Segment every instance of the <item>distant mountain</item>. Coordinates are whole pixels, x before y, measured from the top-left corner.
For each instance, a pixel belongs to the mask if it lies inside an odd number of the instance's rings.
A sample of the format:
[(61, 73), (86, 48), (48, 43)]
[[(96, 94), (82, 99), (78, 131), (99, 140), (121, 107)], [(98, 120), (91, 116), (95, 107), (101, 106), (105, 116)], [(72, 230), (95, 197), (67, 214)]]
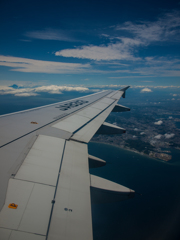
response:
[(14, 84), (8, 87), (10, 87), (15, 88), (13, 89), (18, 89), (20, 87), (18, 85)]

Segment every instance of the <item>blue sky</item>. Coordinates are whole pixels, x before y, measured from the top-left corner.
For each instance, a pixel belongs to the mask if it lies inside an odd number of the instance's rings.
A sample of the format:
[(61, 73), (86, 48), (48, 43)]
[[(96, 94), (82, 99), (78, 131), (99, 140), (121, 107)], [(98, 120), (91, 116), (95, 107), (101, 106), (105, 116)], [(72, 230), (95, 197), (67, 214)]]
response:
[(180, 1), (161, 0), (157, 1), (122, 1), (118, 0), (104, 1), (61, 1), (57, 0), (47, 1), (21, 1), (3, 0), (0, 4), (0, 29), (1, 33), (0, 42), (0, 86), (8, 86), (15, 84), (26, 86), (48, 86), (52, 85), (59, 86), (74, 86), (84, 87), (106, 85), (159, 86), (179, 86), (180, 80)]

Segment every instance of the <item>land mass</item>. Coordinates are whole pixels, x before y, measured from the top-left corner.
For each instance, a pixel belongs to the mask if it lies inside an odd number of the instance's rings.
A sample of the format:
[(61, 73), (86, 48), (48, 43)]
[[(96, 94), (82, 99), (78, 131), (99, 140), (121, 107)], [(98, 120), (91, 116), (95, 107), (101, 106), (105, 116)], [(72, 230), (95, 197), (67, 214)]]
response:
[(117, 135), (95, 135), (92, 140), (92, 141), (104, 143), (114, 145), (125, 149), (134, 151), (143, 154), (147, 155), (151, 157), (165, 161), (168, 161), (172, 159), (171, 153), (171, 149), (175, 148), (180, 150), (180, 130), (177, 125), (180, 121), (180, 111), (177, 111), (177, 106), (173, 109), (171, 105), (163, 104), (155, 107), (151, 105), (147, 105), (144, 103), (140, 103), (132, 107), (131, 112), (119, 113), (112, 113), (105, 121), (117, 126), (122, 127), (127, 130), (125, 134)]

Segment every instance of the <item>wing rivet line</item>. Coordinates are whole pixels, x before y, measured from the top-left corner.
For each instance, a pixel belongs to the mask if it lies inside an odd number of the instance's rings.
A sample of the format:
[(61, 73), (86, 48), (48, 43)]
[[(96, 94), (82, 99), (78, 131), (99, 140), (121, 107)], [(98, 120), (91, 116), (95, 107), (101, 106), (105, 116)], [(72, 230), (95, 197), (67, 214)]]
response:
[(14, 203), (12, 203), (8, 205), (8, 208), (17, 209), (18, 205)]

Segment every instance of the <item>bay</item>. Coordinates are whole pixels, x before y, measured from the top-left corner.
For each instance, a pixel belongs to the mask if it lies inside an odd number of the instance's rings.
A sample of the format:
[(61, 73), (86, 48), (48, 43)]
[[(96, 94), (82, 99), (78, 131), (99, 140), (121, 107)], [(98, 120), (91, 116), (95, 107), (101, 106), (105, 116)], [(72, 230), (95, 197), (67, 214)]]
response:
[(144, 240), (155, 239), (176, 240), (180, 239), (180, 227), (179, 229), (180, 218), (180, 151), (172, 149), (172, 161), (166, 162), (154, 159), (110, 145), (91, 142), (88, 145), (89, 154), (99, 157), (107, 161), (106, 166), (94, 169), (90, 169), (90, 173), (113, 181), (130, 188), (143, 195), (136, 194), (134, 198), (124, 201), (114, 203), (96, 204), (92, 204), (92, 212), (93, 226), (94, 240), (117, 239), (125, 240), (133, 239)]

